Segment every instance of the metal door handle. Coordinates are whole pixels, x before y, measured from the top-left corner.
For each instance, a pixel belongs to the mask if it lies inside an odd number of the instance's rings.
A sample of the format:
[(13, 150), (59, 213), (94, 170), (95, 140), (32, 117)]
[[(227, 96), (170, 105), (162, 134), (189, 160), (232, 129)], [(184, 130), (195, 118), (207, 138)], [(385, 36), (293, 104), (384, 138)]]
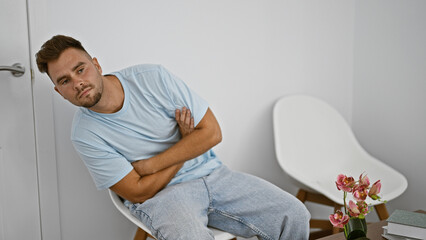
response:
[(19, 77), (23, 75), (25, 72), (25, 67), (20, 64), (21, 63), (16, 63), (11, 66), (0, 66), (0, 71), (10, 71), (15, 77)]

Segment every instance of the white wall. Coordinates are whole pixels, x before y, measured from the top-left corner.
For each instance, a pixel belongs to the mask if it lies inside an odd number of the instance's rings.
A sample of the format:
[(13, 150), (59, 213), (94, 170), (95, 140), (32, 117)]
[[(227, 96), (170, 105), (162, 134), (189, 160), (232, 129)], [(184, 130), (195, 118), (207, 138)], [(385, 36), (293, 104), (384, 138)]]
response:
[[(275, 101), (282, 96), (295, 93), (307, 93), (323, 98), (339, 110), (349, 122), (352, 117), (352, 86), (354, 59), (354, 1), (329, 0), (325, 1), (289, 1), (269, 0), (209, 1), (205, 0), (129, 1), (80, 0), (66, 1), (40, 0), (37, 5), (30, 3), (33, 55), (41, 44), (55, 34), (67, 34), (80, 39), (91, 54), (97, 57), (105, 73), (138, 63), (161, 63), (184, 80), (209, 102), (222, 127), (224, 140), (216, 149), (223, 162), (232, 168), (262, 177), (295, 194), (296, 189), (280, 169), (275, 158), (272, 131), (272, 107)], [(46, 103), (46, 96), (51, 96), (53, 113), (57, 176), (62, 239), (130, 239), (134, 230), (133, 225), (120, 216), (110, 202), (106, 192), (97, 192), (85, 167), (74, 151), (69, 138), (70, 125), (75, 108), (56, 94), (51, 95), (53, 90), (46, 76), (36, 73), (36, 106)], [(49, 112), (39, 107), (38, 121), (47, 117), (39, 112)], [(53, 146), (40, 141), (41, 146)], [(39, 159), (42, 163), (50, 159)]]
[(370, 153), (396, 169), (406, 176), (408, 180), (408, 189), (403, 195), (387, 204), (390, 212), (397, 208), (409, 210), (426, 209), (426, 175), (424, 174), (426, 167), (426, 43), (426, 1), (378, 0), (374, 1), (356, 1), (355, 36), (355, 45), (353, 125), (355, 132), (361, 143)]

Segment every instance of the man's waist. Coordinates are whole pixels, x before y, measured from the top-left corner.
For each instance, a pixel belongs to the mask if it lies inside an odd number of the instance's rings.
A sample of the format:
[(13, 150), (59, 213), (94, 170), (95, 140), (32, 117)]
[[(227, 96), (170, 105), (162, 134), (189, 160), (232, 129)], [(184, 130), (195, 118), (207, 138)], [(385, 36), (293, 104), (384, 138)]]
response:
[(187, 161), (184, 165), (171, 181), (168, 185), (169, 186), (175, 184), (184, 182), (200, 178), (208, 175), (212, 172), (218, 167), (222, 165), (221, 161), (215, 156), (216, 157), (202, 160), (198, 159), (198, 158)]

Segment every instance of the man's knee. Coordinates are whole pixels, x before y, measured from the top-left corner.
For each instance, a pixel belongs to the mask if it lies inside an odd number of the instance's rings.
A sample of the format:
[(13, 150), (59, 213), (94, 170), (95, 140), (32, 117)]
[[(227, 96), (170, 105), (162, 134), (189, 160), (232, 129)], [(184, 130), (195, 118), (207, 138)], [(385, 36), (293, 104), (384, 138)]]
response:
[(309, 237), (309, 226), (310, 214), (304, 204), (299, 201), (295, 202), (288, 208), (283, 221), (279, 239), (296, 239), (307, 240)]
[(303, 226), (304, 225), (308, 225), (309, 227), (309, 223), (311, 216), (311, 214), (303, 203), (297, 200), (297, 203), (292, 206), (292, 210), (291, 212), (292, 216), (291, 217), (295, 224), (299, 224)]
[(297, 214), (297, 220), (300, 224), (304, 225), (308, 225), (309, 227), (309, 223), (311, 216), (310, 212), (308, 210), (304, 204), (302, 204), (297, 207), (297, 211), (296, 216)]

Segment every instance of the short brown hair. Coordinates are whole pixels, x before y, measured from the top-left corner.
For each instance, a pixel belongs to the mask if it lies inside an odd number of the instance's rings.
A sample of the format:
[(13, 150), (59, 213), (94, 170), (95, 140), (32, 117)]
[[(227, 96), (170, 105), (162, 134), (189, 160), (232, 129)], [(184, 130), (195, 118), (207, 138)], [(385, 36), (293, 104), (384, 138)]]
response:
[(45, 72), (48, 73), (48, 62), (58, 59), (62, 52), (69, 48), (73, 48), (81, 50), (85, 52), (90, 56), (84, 48), (81, 43), (81, 42), (71, 37), (62, 35), (56, 35), (49, 40), (44, 43), (41, 48), (36, 55), (36, 60), (39, 71), (43, 73)]

